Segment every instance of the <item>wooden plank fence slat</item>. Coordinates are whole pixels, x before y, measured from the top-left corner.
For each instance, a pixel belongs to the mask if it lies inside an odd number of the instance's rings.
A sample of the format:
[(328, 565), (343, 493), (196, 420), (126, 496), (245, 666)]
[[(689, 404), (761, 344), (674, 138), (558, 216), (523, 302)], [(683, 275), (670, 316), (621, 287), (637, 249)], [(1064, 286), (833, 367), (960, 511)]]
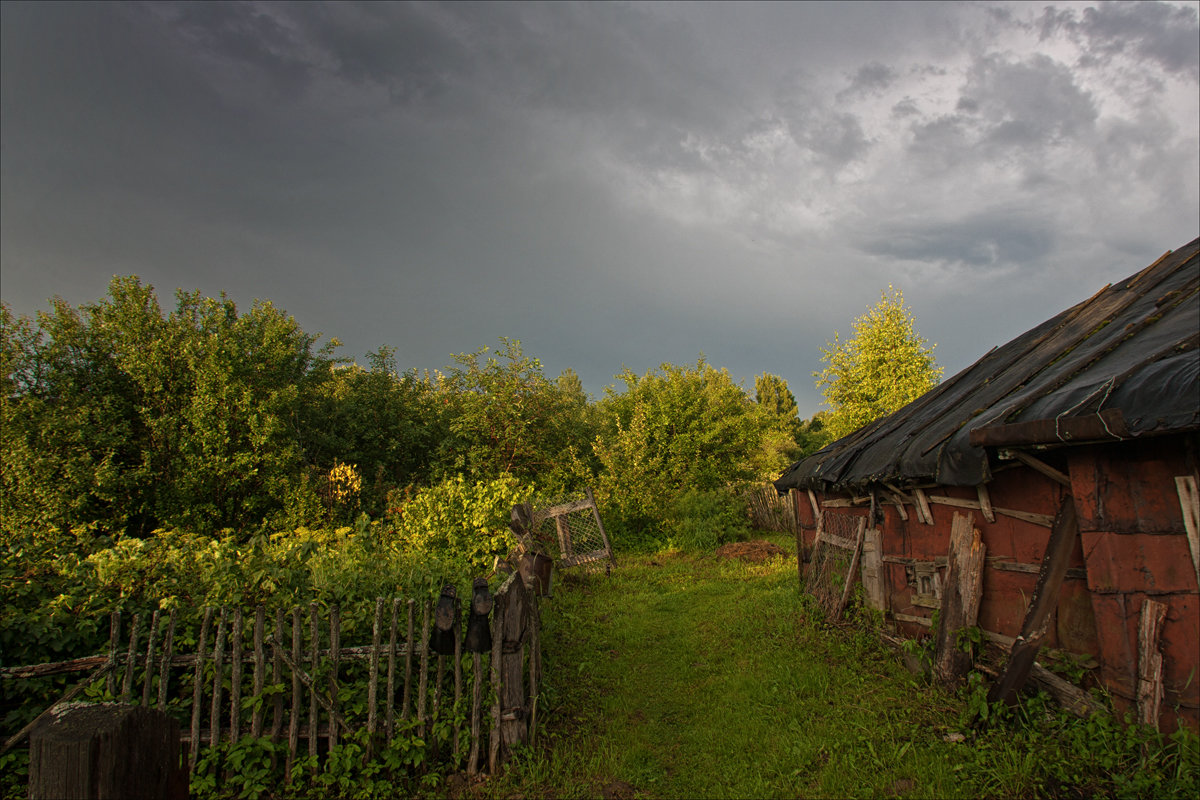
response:
[[(293, 764), (299, 747), (299, 718), (301, 707), (301, 682), (297, 671), (292, 669), (292, 700), (289, 714), (288, 747), (285, 770), (285, 781), (290, 783), (292, 779)], [(301, 656), (302, 638), (301, 625), (301, 611), (299, 606), (294, 606), (292, 610), (291, 637), (291, 650), (293, 663), (299, 663)]]
[(121, 702), (128, 702), (132, 692), (134, 668), (134, 663), (140, 631), (141, 613), (135, 613), (132, 620), (128, 651), (125, 662), (126, 666), (121, 693)]
[(241, 689), (243, 666), (243, 614), (241, 608), (236, 608), (234, 612), (230, 637), (231, 663), (230, 720), (230, 744), (236, 744), (240, 737), (241, 721)]
[(381, 630), (384, 605), (384, 599), (380, 596), (376, 601), (374, 613), (372, 633), (372, 653), (369, 665), (368, 696), (367, 702), (368, 710), (367, 729), (368, 733), (367, 754), (368, 760), (372, 754), (377, 723), (377, 698), (379, 655), (379, 651), (381, 640)]
[(251, 723), (251, 738), (261, 738), (263, 729), (265, 709), (263, 705), (262, 698), (265, 685), (265, 669), (263, 640), (265, 628), (265, 609), (262, 604), (258, 604), (255, 609), (255, 616), (252, 636), (254, 649), (253, 692), (256, 701)]
[(197, 654), (198, 656), (193, 675), (192, 711), (190, 729), (189, 763), (194, 767), (197, 762), (200, 743), (200, 716), (203, 697), (203, 675), (208, 635), (214, 611), (210, 606), (205, 609), (199, 637)]
[[(457, 713), (461, 702), (462, 694), (462, 638), (456, 636), (455, 640), (454, 667), (454, 705), (453, 712)], [(454, 730), (453, 751), (453, 756), (456, 768), (459, 762), (461, 751), (460, 744), (460, 728), (456, 725)]]
[(402, 702), (401, 719), (407, 719), (410, 707), (410, 690), (412, 682), (412, 665), (415, 605), (415, 600), (409, 599), (407, 604), (408, 608), (406, 641), (408, 645), (406, 652), (403, 698)]
[(157, 703), (158, 709), (165, 709), (167, 705), (170, 677), (170, 668), (173, 656), (174, 640), (174, 635), (177, 622), (177, 610), (172, 608), (169, 616), (167, 629), (162, 650)]
[(110, 613), (109, 663), (113, 668), (107, 673), (106, 690), (109, 697), (116, 697), (116, 670), (122, 611), (116, 610)]
[(397, 629), (401, 598), (393, 597), (389, 636), (388, 657), (387, 699), (386, 712), (386, 737), (389, 742), (394, 734), (394, 718), (396, 651)]
[(331, 753), (336, 746), (338, 737), (337, 726), (333, 721), (338, 715), (339, 703), (339, 679), (341, 627), (340, 622), (340, 607), (335, 604), (330, 607), (330, 666), (329, 690), (330, 708), (330, 723), (328, 727), (328, 747)]
[[(396, 697), (403, 693), (402, 716), (414, 711), (419, 730), (424, 736), (462, 711), (465, 717), (428, 745), (435, 751), (440, 747), (457, 770), (465, 757), (468, 774), (495, 768), (507, 758), (513, 744), (535, 735), (542, 671), (537, 600), (513, 574), (497, 592), (492, 621), (492, 652), (485, 675), (485, 654), (473, 653), (467, 671), (463, 669), (464, 642), (455, 636), (453, 655), (437, 654), (437, 664), (431, 663), (432, 602), (424, 598), (418, 627), (415, 599), (408, 599), (407, 631), (400, 631), (402, 597), (392, 597), (390, 618), (384, 618), (386, 597), (375, 598), (370, 644), (342, 647), (340, 608), (336, 605), (323, 612), (315, 601), (308, 606), (308, 634), (303, 630), (303, 606), (292, 606), (290, 626), (285, 608), (275, 609), (274, 634), (268, 632), (267, 612), (263, 604), (244, 609), (239, 606), (204, 607), (194, 654), (180, 653), (176, 637), (178, 611), (130, 612), (131, 619), (123, 632), (121, 612), (111, 613), (107, 653), (66, 662), (7, 668), (0, 679), (19, 679), (91, 667), (93, 671), (60, 704), (97, 681), (121, 691), (121, 696), (149, 707), (156, 696), (160, 710), (172, 705), (171, 669), (181, 668), (192, 678), (175, 681), (175, 694), (191, 695), (190, 723), (181, 736), (193, 771), (203, 748), (238, 742), (244, 735), (281, 741), (284, 713), (288, 714), (287, 746), (277, 754), (289, 783), (305, 736), (313, 770), (350, 733), (366, 726), (368, 759), (377, 752), (382, 731), (394, 736)], [(356, 707), (350, 723), (344, 716), (341, 670), (347, 660), (363, 660), (365, 669), (348, 669), (360, 691), (365, 687), (366, 707)], [(483, 724), (483, 700), (489, 678), (493, 702), (489, 732)], [(267, 683), (282, 688), (285, 667), (292, 673), (291, 703), (286, 692), (267, 689)], [(388, 664), (386, 699), (382, 698), (381, 662), (386, 645)], [(322, 648), (322, 612), (329, 615), (329, 642)], [(406, 661), (403, 686), (397, 686), (400, 657)], [(148, 622), (143, 643), (143, 616)], [(275, 706), (268, 724), (268, 705)]]
[(227, 632), (228, 611), (227, 607), (221, 607), (213, 656), (214, 674), (210, 721), (210, 733), (209, 742), (213, 747), (220, 742), (221, 721), (220, 712), (223, 694), (223, 666)]
[(152, 689), (154, 648), (156, 643), (156, 635), (159, 622), (159, 609), (153, 610), (148, 636), (147, 648), (144, 666), (144, 674), (142, 698), (142, 705), (149, 708)]
[[(308, 727), (308, 755), (315, 760), (309, 769), (312, 774), (316, 774), (317, 766), (315, 761), (318, 751), (319, 711), (319, 700), (315, 682), (308, 685), (309, 697), (310, 697)], [(310, 653), (311, 675), (315, 681), (320, 669), (320, 637), (318, 607), (317, 602), (312, 602), (309, 607), (310, 613)], [(300, 670), (295, 666), (293, 671), (299, 674)]]
[(423, 645), (420, 660), (417, 719), (420, 725), (421, 736), (425, 735), (427, 729), (426, 709), (428, 674), (428, 660), (429, 650), (428, 645), (430, 634), (430, 603), (426, 600), (423, 604), (423, 619), (421, 641)]

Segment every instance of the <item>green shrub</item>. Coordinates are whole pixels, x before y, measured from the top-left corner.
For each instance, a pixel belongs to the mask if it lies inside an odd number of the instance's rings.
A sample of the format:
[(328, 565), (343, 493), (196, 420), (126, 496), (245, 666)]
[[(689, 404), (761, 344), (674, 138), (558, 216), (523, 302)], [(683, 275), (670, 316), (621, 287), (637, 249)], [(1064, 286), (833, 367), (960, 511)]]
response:
[(730, 491), (722, 489), (706, 490), (692, 488), (685, 491), (672, 503), (667, 529), (672, 544), (685, 550), (710, 550), (724, 543), (747, 538), (749, 527), (744, 501)]

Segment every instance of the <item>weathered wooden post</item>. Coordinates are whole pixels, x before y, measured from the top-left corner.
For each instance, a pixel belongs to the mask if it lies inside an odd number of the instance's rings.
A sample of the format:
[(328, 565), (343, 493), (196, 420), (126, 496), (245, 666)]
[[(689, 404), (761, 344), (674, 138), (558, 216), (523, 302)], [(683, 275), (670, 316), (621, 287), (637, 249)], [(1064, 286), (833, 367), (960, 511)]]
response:
[(524, 649), (526, 644), (530, 606), (530, 597), (523, 580), (515, 580), (508, 585), (508, 595), (503, 611), (505, 616), (502, 640), (501, 670), (500, 763), (505, 763), (516, 744), (527, 742), (528, 729), (524, 673)]
[(933, 673), (942, 684), (951, 687), (960, 683), (973, 666), (972, 653), (962, 650), (958, 639), (960, 632), (976, 625), (982, 594), (983, 569), (985, 564), (986, 548), (982, 541), (980, 531), (973, 526), (973, 514), (962, 515), (956, 512), (953, 518), (949, 548), (947, 576), (943, 593), (939, 627), (936, 636), (936, 647)]
[(50, 715), (31, 732), (29, 796), (32, 800), (73, 800), (77, 798), (160, 798), (185, 800), (188, 796), (187, 767), (182, 763), (179, 724), (164, 712), (142, 706), (115, 703), (66, 706)]

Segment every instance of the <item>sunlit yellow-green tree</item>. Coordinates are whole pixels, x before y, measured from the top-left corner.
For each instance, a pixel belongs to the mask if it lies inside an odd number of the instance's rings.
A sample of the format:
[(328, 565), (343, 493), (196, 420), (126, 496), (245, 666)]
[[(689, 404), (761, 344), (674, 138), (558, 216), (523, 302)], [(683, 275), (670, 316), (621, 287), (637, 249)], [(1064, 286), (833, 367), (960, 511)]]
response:
[(831, 411), (824, 425), (830, 440), (838, 439), (904, 406), (936, 386), (944, 372), (933, 358), (933, 347), (917, 333), (913, 316), (905, 306), (901, 290), (889, 285), (878, 303), (854, 321), (854, 337), (843, 341), (835, 331), (834, 340), (822, 349), (822, 360), (827, 366), (813, 375)]

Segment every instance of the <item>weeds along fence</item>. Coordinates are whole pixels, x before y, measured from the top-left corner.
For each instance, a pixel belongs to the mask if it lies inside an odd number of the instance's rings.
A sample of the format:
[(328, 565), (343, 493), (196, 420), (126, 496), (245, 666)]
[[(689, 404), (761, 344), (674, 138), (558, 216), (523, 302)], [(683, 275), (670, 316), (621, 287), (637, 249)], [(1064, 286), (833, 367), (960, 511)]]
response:
[(755, 528), (798, 535), (801, 525), (797, 515), (795, 489), (789, 490), (788, 495), (780, 495), (771, 483), (751, 488), (744, 494), (751, 523)]
[(515, 743), (526, 740), (535, 727), (541, 666), (540, 617), (536, 598), (514, 572), (493, 597), (490, 653), (464, 653), (461, 636), (456, 636), (453, 656), (430, 651), (432, 602), (400, 598), (375, 600), (369, 643), (343, 642), (340, 607), (321, 608), (315, 603), (268, 615), (264, 607), (205, 609), (194, 643), (177, 636), (177, 613), (134, 614), (126, 626), (119, 611), (111, 615), (108, 653), (69, 661), (0, 669), (4, 683), (78, 672), (89, 673), (51, 707), (5, 742), (3, 752), (22, 742), (40, 721), (79, 695), (155, 707), (178, 719), (189, 771), (213, 766), (203, 749), (236, 744), (245, 737), (269, 741), (273, 752), (283, 751), (284, 774), (290, 780), (295, 764), (315, 772), (341, 742), (353, 740), (364, 745), (366, 760), (397, 736), (407, 735), (433, 751), (423, 754), (475, 774), (484, 768), (493, 772)]

